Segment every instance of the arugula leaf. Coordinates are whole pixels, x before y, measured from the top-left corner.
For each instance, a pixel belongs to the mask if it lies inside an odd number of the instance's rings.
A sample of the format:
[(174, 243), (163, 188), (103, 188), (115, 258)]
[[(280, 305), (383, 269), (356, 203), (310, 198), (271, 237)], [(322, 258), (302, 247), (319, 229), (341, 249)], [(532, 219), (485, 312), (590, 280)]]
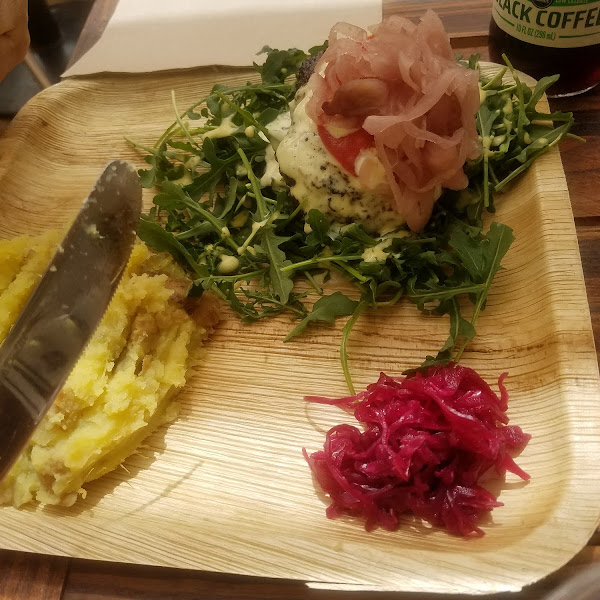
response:
[(140, 182), (143, 188), (149, 188), (153, 187), (156, 183), (157, 177), (156, 168), (146, 170), (142, 169), (138, 170), (138, 174), (140, 178)]
[(270, 263), (269, 272), (270, 280), (276, 295), (283, 304), (287, 303), (291, 292), (294, 286), (294, 283), (289, 272), (281, 270), (290, 261), (286, 261), (286, 254), (278, 247), (287, 239), (282, 237), (276, 236), (271, 228), (264, 233), (261, 245), (270, 259)]
[(168, 194), (157, 194), (153, 199), (153, 203), (163, 210), (168, 211), (182, 211), (185, 207), (185, 203), (181, 202), (179, 199)]
[(150, 247), (159, 252), (170, 252), (178, 262), (189, 267), (198, 275), (203, 275), (204, 271), (198, 263), (194, 259), (184, 245), (180, 243), (174, 235), (163, 228), (157, 223), (142, 215), (140, 219), (137, 233), (141, 240)]
[(307, 214), (306, 221), (310, 228), (310, 233), (307, 235), (306, 240), (307, 245), (311, 246), (328, 243), (329, 239), (328, 234), (330, 227), (330, 223), (322, 213), (315, 209), (311, 209)]
[(475, 280), (488, 285), (499, 269), (501, 260), (514, 240), (512, 229), (506, 225), (496, 222), (492, 222), (488, 234), (480, 236), (479, 243), (459, 229), (455, 228), (450, 239), (450, 244), (457, 253), (470, 274)]
[(225, 219), (238, 201), (237, 192), (238, 180), (234, 177), (229, 178), (227, 194), (224, 200), (221, 196), (217, 196), (212, 214), (218, 215), (218, 219)]
[(272, 107), (270, 107), (265, 109), (260, 113), (256, 119), (256, 121), (262, 125), (267, 125), (276, 119), (280, 115), (280, 111)]
[(305, 52), (294, 48), (287, 50), (275, 50), (265, 45), (258, 55), (267, 53), (267, 58), (261, 67), (254, 62), (254, 67), (261, 75), (263, 82), (270, 83), (282, 83), (291, 75), (295, 74), (302, 63), (308, 56)]
[(212, 224), (206, 221), (201, 221), (189, 227), (190, 228), (178, 233), (174, 233), (174, 236), (180, 241), (194, 239), (197, 241), (203, 240), (209, 237), (214, 231)]
[(310, 48), (308, 54), (295, 48), (284, 50), (273, 49), (268, 46), (264, 46), (258, 55), (267, 54), (267, 57), (262, 67), (254, 63), (254, 67), (261, 75), (263, 83), (283, 83), (287, 78), (296, 74), (304, 61), (310, 56), (314, 56), (318, 54), (326, 48), (327, 42), (323, 44)]
[[(146, 170), (142, 169), (138, 170), (138, 175), (139, 175), (142, 187), (147, 188), (155, 186), (160, 179), (161, 172), (165, 167), (165, 162), (162, 158), (160, 152), (154, 152), (145, 157), (145, 162), (149, 164), (151, 168)], [(166, 169), (168, 170), (170, 166), (167, 161)]]
[(486, 240), (480, 233), (475, 237), (469, 235), (460, 227), (454, 228), (450, 237), (449, 244), (455, 251), (474, 281), (480, 283), (485, 280), (488, 270), (488, 257), (485, 246), (489, 246), (489, 240)]
[[(479, 276), (483, 275), (483, 279), (482, 283), (484, 287), (482, 291), (478, 293), (470, 325), (474, 325), (481, 310), (485, 307), (487, 296), (493, 280), (496, 274), (501, 267), (501, 261), (514, 240), (514, 236), (511, 228), (506, 225), (493, 222), (488, 232), (482, 240), (480, 252), (480, 258), (485, 265), (485, 273), (478, 272)], [(467, 341), (473, 337), (472, 335), (466, 338), (458, 349), (455, 356), (455, 361), (458, 362), (466, 346)], [(465, 251), (461, 247), (461, 243), (455, 239), (456, 246), (455, 249), (460, 253)]]
[(530, 111), (535, 110), (537, 104), (549, 87), (555, 83), (559, 79), (559, 75), (554, 75), (541, 78), (537, 83), (527, 104), (525, 107), (526, 112)]
[(453, 297), (442, 309), (444, 314), (448, 314), (450, 318), (450, 329), (449, 336), (436, 357), (437, 360), (450, 360), (450, 353), (454, 348), (461, 337), (468, 340), (472, 339), (475, 335), (475, 328), (472, 323), (465, 319), (462, 315), (461, 308), (457, 297)]
[(261, 244), (262, 247), (269, 258), (270, 266), (269, 270), (271, 283), (277, 296), (283, 304), (287, 303), (290, 293), (294, 286), (290, 273), (282, 270), (286, 263), (286, 254), (278, 247), (287, 239), (282, 237), (278, 237), (273, 230), (271, 225), (268, 221), (269, 217), (265, 199), (263, 196), (259, 182), (243, 150), (238, 149), (242, 162), (247, 171), (248, 177), (256, 200), (258, 216), (261, 221), (260, 226), (263, 230), (263, 240)]
[[(484, 282), (488, 290), (491, 285), (493, 279), (500, 268), (502, 259), (515, 239), (512, 230), (509, 226), (492, 221), (489, 231), (484, 237), (481, 251), (484, 256), (484, 260), (486, 264), (486, 277)], [(454, 248), (458, 253), (458, 248)]]
[(210, 169), (200, 175), (190, 184), (185, 186), (184, 189), (194, 201), (201, 198), (206, 194), (214, 191), (226, 172), (226, 169), (235, 162), (234, 156), (224, 160), (218, 157), (214, 142), (209, 138), (205, 138), (202, 148), (203, 152), (203, 158), (208, 161), (210, 165)]
[(366, 247), (376, 246), (379, 240), (368, 234), (360, 224), (353, 223), (343, 228), (342, 240), (353, 240)]
[(307, 315), (283, 340), (287, 341), (303, 332), (310, 323), (319, 322), (325, 322), (332, 325), (337, 317), (349, 315), (353, 314), (360, 303), (351, 299), (340, 291), (337, 291), (330, 295), (323, 296), (315, 302), (312, 312)]

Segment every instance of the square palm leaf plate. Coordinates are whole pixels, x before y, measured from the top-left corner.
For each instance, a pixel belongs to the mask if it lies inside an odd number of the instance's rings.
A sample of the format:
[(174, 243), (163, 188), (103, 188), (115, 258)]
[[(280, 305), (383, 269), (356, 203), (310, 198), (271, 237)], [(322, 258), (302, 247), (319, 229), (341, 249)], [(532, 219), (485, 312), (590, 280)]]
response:
[[(205, 359), (179, 398), (183, 407), (178, 420), (149, 438), (152, 457), (134, 456), (120, 469), (86, 486), (89, 494), (72, 507), (0, 508), (0, 546), (10, 549), (94, 559), (303, 580), (314, 587), (480, 594), (519, 589), (559, 568), (583, 547), (597, 526), (600, 513), (600, 400), (597, 363), (573, 217), (559, 152), (555, 149), (541, 158), (506, 194), (498, 197), (495, 219), (512, 227), (516, 238), (493, 285), (486, 309), (478, 320), (478, 335), (462, 359), (492, 383), (506, 370), (511, 422), (534, 436), (518, 462), (532, 477), (527, 484), (510, 475), (499, 493), (504, 506), (496, 509), (482, 539), (463, 539), (408, 521), (400, 530), (365, 532), (361, 523), (349, 519), (327, 520), (324, 498), (317, 493), (301, 450), (322, 448), (325, 431), (342, 419), (339, 408), (305, 403), (304, 395), (342, 396), (347, 392), (338, 359), (341, 326), (320, 328), (285, 344), (282, 339), (292, 326), (286, 317), (246, 326), (228, 312), (209, 343)], [(40, 93), (19, 114), (0, 140), (0, 238), (64, 227), (109, 159), (122, 158), (144, 167), (143, 157), (124, 140), (124, 136), (151, 146), (173, 119), (170, 96), (174, 89), (181, 109), (203, 97), (216, 81), (239, 86), (252, 77), (249, 71), (205, 69), (145, 75), (69, 79)], [(351, 368), (357, 390), (376, 380), (381, 370), (396, 376), (442, 346), (447, 334), (446, 318), (422, 316), (410, 303), (364, 315), (357, 323), (350, 342)]]

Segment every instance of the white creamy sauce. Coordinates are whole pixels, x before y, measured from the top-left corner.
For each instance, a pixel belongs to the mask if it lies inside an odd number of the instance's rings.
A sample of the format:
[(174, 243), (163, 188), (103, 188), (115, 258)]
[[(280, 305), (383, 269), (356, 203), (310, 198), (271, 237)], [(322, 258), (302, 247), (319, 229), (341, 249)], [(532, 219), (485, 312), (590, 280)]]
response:
[(247, 251), (254, 254), (253, 248), (250, 247), (250, 243), (252, 242), (258, 231), (266, 225), (271, 225), (279, 216), (279, 211), (274, 211), (268, 218), (261, 221), (252, 223), (251, 227), (251, 231), (249, 235), (244, 242), (237, 250), (237, 251), (240, 256)]
[(388, 248), (391, 244), (391, 240), (384, 240), (373, 247), (367, 248), (363, 251), (362, 256), (362, 260), (366, 262), (383, 262), (387, 259), (388, 253)]
[(238, 131), (240, 127), (233, 123), (233, 119), (236, 113), (235, 113), (223, 118), (219, 126), (211, 130), (206, 132), (201, 135), (202, 139), (207, 139), (205, 138), (214, 139), (227, 137)]
[(289, 110), (280, 114), (272, 121), (266, 127), (272, 139), (271, 141), (275, 151), (279, 144), (287, 134), (291, 125), (291, 116)]
[(184, 186), (191, 184), (193, 182), (192, 173), (193, 172), (188, 169), (186, 169), (183, 175), (179, 179), (173, 180), (173, 183), (175, 183), (183, 187)]
[(377, 245), (365, 249), (362, 254), (362, 260), (366, 262), (384, 262), (390, 254), (392, 249), (392, 239), (406, 237), (411, 234), (407, 231), (400, 231), (382, 236), (381, 240)]
[[(276, 156), (281, 171), (291, 182), (291, 193), (299, 202), (305, 213), (314, 208), (319, 210), (330, 220), (344, 224), (356, 222), (361, 224), (371, 233), (384, 233), (395, 230), (406, 221), (395, 212), (388, 199), (364, 188), (359, 179), (343, 169), (324, 147), (321, 141), (315, 124), (306, 113), (306, 105), (310, 97), (311, 91), (305, 92), (302, 98), (302, 90), (297, 97), (297, 103), (292, 112), (292, 123), (287, 134), (280, 143), (276, 151)], [(380, 176), (385, 177), (383, 169)]]
[(285, 112), (278, 115), (273, 121), (266, 125), (266, 128), (269, 133), (269, 140), (261, 131), (259, 135), (269, 143), (265, 151), (265, 171), (260, 180), (261, 187), (271, 187), (276, 190), (283, 188), (285, 183), (280, 171), (278, 162), (276, 158), (275, 151), (283, 138), (287, 135), (291, 122), (290, 112)]
[(493, 139), (489, 136), (484, 136), (481, 140), (483, 150), (483, 154), (486, 158), (493, 154), (490, 150), (492, 144)]
[(275, 152), (271, 144), (266, 147), (265, 158), (265, 162), (266, 164), (264, 173), (260, 180), (261, 187), (271, 186), (276, 190), (281, 189), (285, 184), (279, 168), (279, 164), (276, 158)]
[(236, 167), (236, 176), (242, 178), (247, 176), (248, 175), (248, 171), (244, 165), (239, 163)]
[(239, 265), (239, 258), (229, 255), (223, 254), (219, 256), (219, 263), (217, 269), (219, 273), (224, 274), (231, 273), (236, 271)]
[(239, 212), (231, 219), (230, 224), (231, 227), (238, 229), (244, 226), (248, 219), (250, 214), (248, 210), (244, 209)]

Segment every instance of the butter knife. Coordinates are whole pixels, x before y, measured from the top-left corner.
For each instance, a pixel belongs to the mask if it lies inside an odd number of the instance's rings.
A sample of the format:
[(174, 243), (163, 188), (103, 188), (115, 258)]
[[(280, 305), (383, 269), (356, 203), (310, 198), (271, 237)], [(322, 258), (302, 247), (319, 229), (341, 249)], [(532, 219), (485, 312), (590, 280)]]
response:
[(78, 360), (104, 314), (127, 264), (135, 238), (141, 207), (141, 187), (138, 176), (133, 166), (123, 161), (114, 161), (108, 164), (80, 211), (22, 312), (0, 348), (0, 481), (4, 477), (27, 443), (35, 428), (49, 408)]

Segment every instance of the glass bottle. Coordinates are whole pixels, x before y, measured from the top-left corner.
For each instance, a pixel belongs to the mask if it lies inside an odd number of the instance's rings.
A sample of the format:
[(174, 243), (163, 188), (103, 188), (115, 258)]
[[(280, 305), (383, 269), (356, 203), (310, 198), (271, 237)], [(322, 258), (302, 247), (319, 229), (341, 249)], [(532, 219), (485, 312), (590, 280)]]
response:
[(506, 54), (514, 67), (538, 79), (544, 76), (560, 73), (560, 80), (549, 89), (549, 96), (566, 96), (584, 92), (592, 88), (600, 82), (600, 0), (493, 0), (492, 17), (490, 24), (489, 39), (490, 56), (493, 61), (503, 64), (502, 54)]

